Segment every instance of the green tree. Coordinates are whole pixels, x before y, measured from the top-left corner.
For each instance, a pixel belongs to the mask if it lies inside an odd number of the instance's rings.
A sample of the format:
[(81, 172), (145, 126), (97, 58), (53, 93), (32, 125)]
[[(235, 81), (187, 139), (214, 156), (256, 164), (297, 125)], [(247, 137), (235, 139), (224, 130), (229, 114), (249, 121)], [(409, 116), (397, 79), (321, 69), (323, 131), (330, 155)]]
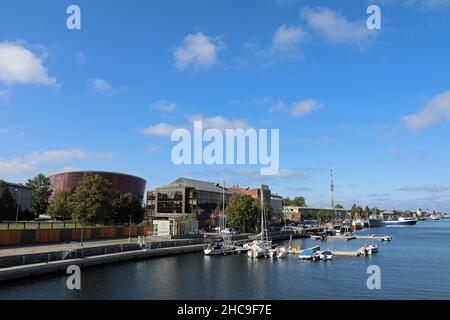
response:
[(96, 223), (105, 224), (109, 222), (114, 211), (111, 199), (112, 199), (114, 194), (111, 185), (111, 183), (104, 179), (99, 175), (93, 174), (85, 174), (82, 178), (71, 197), (70, 205), (72, 209), (72, 217), (74, 220), (83, 221), (83, 223)]
[(114, 192), (112, 204), (113, 208), (113, 214), (109, 219), (108, 223), (121, 224), (129, 223), (130, 217), (133, 223), (141, 223), (144, 218), (145, 210), (142, 205), (142, 200), (137, 196), (131, 193)]
[(321, 209), (317, 214), (317, 220), (319, 223), (319, 224), (323, 223), (327, 223), (331, 221), (332, 219), (332, 214), (326, 211)]
[(338, 204), (340, 203), (336, 204), (334, 208), (337, 209), (344, 209), (344, 207), (340, 204)]
[(6, 183), (2, 180), (0, 180), (0, 221), (5, 220), (15, 220), (15, 218), (17, 207), (16, 201), (15, 201), (8, 188)]
[(38, 216), (46, 213), (49, 203), (49, 199), (52, 193), (50, 185), (50, 180), (44, 175), (41, 173), (32, 179), (28, 180), (26, 185), (32, 189), (31, 212), (36, 216)]
[(298, 196), (291, 199), (289, 197), (285, 198), (283, 198), (283, 205), (286, 206), (294, 206), (307, 207), (305, 199), (303, 196)]
[(368, 219), (372, 212), (370, 208), (367, 206), (366, 206), (363, 211), (363, 217), (366, 219)]
[[(264, 211), (265, 217), (267, 222), (271, 221), (273, 214), (273, 209), (269, 203), (265, 202), (264, 203)], [(261, 198), (259, 197), (253, 200), (253, 204), (258, 215), (257, 215), (259, 223), (260, 223), (260, 218)]]
[(249, 231), (253, 231), (257, 220), (257, 208), (254, 203), (254, 200), (246, 195), (235, 193), (233, 193), (227, 205), (226, 209), (228, 217), (227, 220), (228, 224), (232, 226), (241, 228), (245, 232)]
[(358, 213), (358, 208), (356, 204), (353, 204), (352, 208), (350, 210), (350, 214), (352, 219), (355, 219), (357, 217)]
[(53, 200), (50, 204), (47, 210), (47, 214), (54, 219), (61, 220), (70, 220), (72, 216), (71, 201), (71, 193), (66, 191), (62, 191), (55, 196)]

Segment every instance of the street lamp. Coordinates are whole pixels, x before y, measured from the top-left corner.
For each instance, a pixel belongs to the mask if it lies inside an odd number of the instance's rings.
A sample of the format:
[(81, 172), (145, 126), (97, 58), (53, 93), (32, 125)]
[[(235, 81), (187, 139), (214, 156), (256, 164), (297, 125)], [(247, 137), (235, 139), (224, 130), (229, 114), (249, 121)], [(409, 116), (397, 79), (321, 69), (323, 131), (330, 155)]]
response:
[(17, 228), (18, 221), (19, 209), (20, 208), (21, 196), (20, 190), (16, 188), (16, 189), (13, 190), (18, 193), (18, 198), (16, 214), (16, 219), (15, 224)]
[(132, 217), (130, 214), (129, 219), (129, 237), (128, 241), (131, 242), (131, 224), (132, 220), (131, 222)]
[(83, 232), (84, 234), (83, 225), (83, 217), (81, 217), (80, 222), (81, 222), (80, 225), (80, 246), (83, 247)]

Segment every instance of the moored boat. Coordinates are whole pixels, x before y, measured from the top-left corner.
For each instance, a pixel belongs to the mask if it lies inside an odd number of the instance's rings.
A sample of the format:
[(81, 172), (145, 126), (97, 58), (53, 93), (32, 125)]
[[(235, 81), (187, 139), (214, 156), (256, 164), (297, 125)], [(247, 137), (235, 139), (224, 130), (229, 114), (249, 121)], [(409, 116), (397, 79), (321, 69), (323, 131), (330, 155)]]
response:
[(322, 252), (321, 252), (319, 257), (320, 257), (321, 260), (332, 260), (333, 256), (333, 253), (331, 251), (327, 250)]
[(311, 260), (317, 251), (316, 249), (307, 249), (303, 251), (298, 255), (298, 257), (299, 259), (304, 260)]
[(377, 218), (373, 218), (369, 217), (368, 222), (368, 227), (370, 228), (381, 227), (385, 225), (385, 222), (381, 219)]
[(387, 226), (396, 225), (414, 225), (418, 222), (417, 221), (416, 219), (408, 219), (401, 217), (399, 217), (398, 220), (390, 220), (384, 221)]
[(208, 256), (215, 255), (223, 255), (231, 252), (234, 248), (233, 246), (227, 245), (225, 244), (223, 239), (219, 240), (217, 240), (210, 243), (204, 250), (204, 254)]

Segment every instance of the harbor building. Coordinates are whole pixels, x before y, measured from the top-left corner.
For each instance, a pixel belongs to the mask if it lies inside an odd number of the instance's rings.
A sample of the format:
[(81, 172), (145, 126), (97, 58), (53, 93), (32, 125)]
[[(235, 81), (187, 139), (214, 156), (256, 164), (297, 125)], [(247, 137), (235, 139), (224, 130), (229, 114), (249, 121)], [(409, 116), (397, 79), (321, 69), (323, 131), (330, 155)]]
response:
[[(254, 189), (247, 188), (243, 188), (238, 185), (235, 185), (230, 188), (231, 190), (240, 192), (241, 193), (249, 196), (254, 199), (257, 199), (261, 197), (261, 188), (252, 188)], [(270, 205), (271, 203), (271, 191), (269, 186), (264, 184), (262, 185), (263, 193), (263, 199), (265, 203)]]
[(280, 196), (276, 194), (272, 194), (270, 203), (273, 210), (274, 215), (281, 216), (283, 215), (283, 198)]
[(163, 233), (169, 233), (169, 235), (175, 235), (185, 233), (195, 233), (200, 228), (217, 226), (220, 214), (221, 216), (223, 199), (225, 199), (225, 207), (228, 202), (232, 193), (228, 188), (224, 188), (221, 184), (185, 178), (180, 177), (168, 185), (157, 188), (147, 193), (147, 213), (153, 222), (154, 232)]
[(145, 179), (135, 176), (127, 174), (115, 172), (93, 171), (65, 171), (67, 172), (56, 173), (49, 176), (52, 191), (53, 191), (51, 199), (59, 193), (63, 191), (74, 192), (82, 178), (86, 174), (93, 174), (98, 175), (104, 179), (108, 180), (111, 184), (114, 190), (124, 193), (131, 193), (143, 199), (145, 193), (146, 181)]
[(346, 217), (348, 210), (341, 208), (333, 208), (335, 209), (327, 208), (317, 208), (294, 206), (284, 206), (283, 209), (286, 219), (298, 223), (302, 222), (306, 220), (316, 220), (318, 213), (322, 211), (323, 212), (331, 214), (334, 221), (338, 220), (343, 221)]
[(13, 183), (7, 182), (5, 182), (9, 191), (9, 192), (16, 202), (16, 205), (19, 205), (19, 209), (22, 213), (24, 211), (28, 211), (31, 209), (32, 189), (22, 184)]

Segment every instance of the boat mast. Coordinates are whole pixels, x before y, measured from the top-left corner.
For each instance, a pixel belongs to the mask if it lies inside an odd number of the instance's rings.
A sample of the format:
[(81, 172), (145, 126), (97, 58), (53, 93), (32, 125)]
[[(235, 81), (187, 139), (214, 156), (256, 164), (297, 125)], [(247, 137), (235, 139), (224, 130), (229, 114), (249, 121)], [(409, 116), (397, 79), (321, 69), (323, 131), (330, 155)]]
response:
[(225, 212), (225, 178), (223, 181), (223, 190), (222, 213), (222, 217), (223, 229), (227, 228), (226, 227)]
[(264, 199), (263, 192), (262, 175), (260, 178), (260, 186), (261, 194), (260, 198), (261, 202), (261, 240), (265, 239), (264, 238), (264, 207), (263, 203)]

